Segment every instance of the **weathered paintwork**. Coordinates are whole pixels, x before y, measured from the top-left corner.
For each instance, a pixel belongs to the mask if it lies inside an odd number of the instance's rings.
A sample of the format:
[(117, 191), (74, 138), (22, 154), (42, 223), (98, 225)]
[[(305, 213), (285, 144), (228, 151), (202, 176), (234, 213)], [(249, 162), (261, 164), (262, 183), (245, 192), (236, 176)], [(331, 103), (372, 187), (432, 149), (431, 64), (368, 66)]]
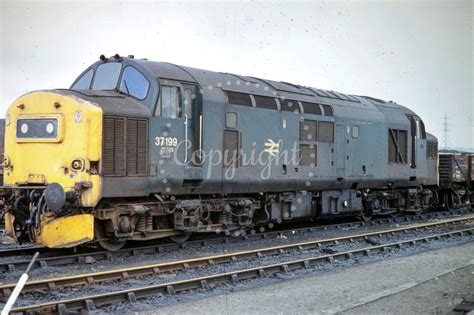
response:
[[(105, 62), (122, 64), (122, 69), (129, 66), (139, 70), (149, 83), (149, 91), (141, 102), (117, 89), (104, 91), (70, 89), (32, 92), (20, 97), (9, 107), (7, 115), (5, 151), (7, 166), (5, 170), (5, 186), (29, 191), (37, 186), (40, 190), (52, 183), (58, 183), (66, 192), (80, 195), (79, 203), (72, 197), (71, 206), (77, 215), (56, 216), (54, 220), (40, 221), (38, 241), (50, 247), (68, 247), (92, 240), (94, 232), (94, 215), (101, 204), (107, 208), (107, 202), (139, 197), (130, 202), (132, 211), (123, 213), (122, 232), (118, 226), (118, 216), (106, 217), (108, 209), (100, 219), (114, 222), (108, 235), (122, 240), (141, 234), (133, 232), (138, 223), (142, 206), (134, 207), (133, 202), (152, 196), (157, 198), (175, 196), (191, 204), (203, 197), (211, 202), (225, 196), (251, 196), (257, 205), (257, 196), (280, 192), (277, 199), (261, 200), (272, 203), (271, 219), (280, 220), (288, 205), (296, 209), (291, 218), (313, 217), (319, 214), (339, 214), (339, 208), (348, 213), (360, 213), (363, 209), (361, 193), (367, 189), (407, 190), (421, 186), (432, 187), (437, 185), (437, 159), (427, 159), (427, 142), (437, 142), (434, 137), (414, 130), (409, 117), (417, 117), (415, 113), (401, 105), (368, 97), (348, 95), (285, 83), (131, 58), (108, 58), (93, 64), (83, 74)], [(148, 121), (146, 136), (136, 141), (147, 141), (146, 175), (104, 175), (104, 159), (106, 147), (104, 120), (118, 117), (131, 118)], [(333, 141), (309, 141), (317, 147), (315, 165), (305, 165), (284, 162), (277, 154), (284, 152), (295, 152), (301, 142), (300, 127), (304, 120), (333, 123)], [(174, 86), (184, 91), (183, 86), (194, 90), (194, 108), (189, 117), (168, 118), (154, 115), (162, 85)], [(29, 141), (16, 138), (16, 122), (21, 118), (36, 118), (55, 117), (61, 123), (58, 139)], [(236, 168), (228, 168), (213, 155), (223, 151), (225, 130), (238, 131), (238, 148), (241, 154), (259, 159), (264, 163), (246, 163), (243, 158)], [(389, 129), (407, 130), (407, 155), (405, 163), (389, 163)], [(252, 95), (252, 106), (242, 106), (229, 103), (227, 92), (238, 92)], [(311, 114), (304, 111), (303, 101), (332, 107), (332, 113)], [(274, 110), (256, 107), (255, 96), (272, 97), (278, 106)], [(163, 149), (162, 139), (176, 139), (176, 143), (191, 140), (192, 149), (187, 150), (180, 144)], [(281, 103), (286, 99), (293, 100), (298, 111), (283, 111)], [(206, 158), (200, 163), (193, 163), (189, 158), (197, 149), (204, 153)], [(74, 171), (70, 165), (76, 158), (85, 161), (84, 169)], [(226, 126), (226, 117), (229, 112), (236, 116), (236, 126)], [(319, 209), (333, 200), (337, 202), (334, 212)], [(247, 200), (231, 201), (228, 205), (253, 203)], [(317, 197), (322, 200), (319, 206), (312, 199)], [(113, 206), (108, 207), (117, 213)]]
[(73, 247), (79, 244), (91, 241), (94, 237), (94, 216), (90, 214), (79, 214), (75, 215), (57, 218), (50, 218), (42, 217), (41, 231), (36, 231), (36, 241), (50, 248), (59, 247), (64, 248)]

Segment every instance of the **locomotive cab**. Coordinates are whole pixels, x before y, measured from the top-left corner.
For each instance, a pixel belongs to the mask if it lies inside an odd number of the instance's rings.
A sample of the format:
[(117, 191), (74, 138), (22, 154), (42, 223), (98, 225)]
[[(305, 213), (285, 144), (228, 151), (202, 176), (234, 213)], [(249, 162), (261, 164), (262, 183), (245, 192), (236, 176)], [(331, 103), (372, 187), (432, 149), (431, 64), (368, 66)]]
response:
[(145, 105), (152, 111), (156, 103), (158, 92), (158, 85), (156, 79), (153, 79), (144, 69), (140, 69), (140, 66), (131, 59), (124, 59), (118, 57), (109, 59), (103, 58), (102, 62), (96, 63), (82, 73), (71, 86), (71, 90), (86, 91), (110, 91), (117, 92), (123, 95), (132, 97)]
[[(119, 93), (124, 96), (131, 97), (145, 105), (149, 110), (148, 116), (150, 121), (149, 125), (153, 128), (150, 132), (157, 135), (153, 140), (159, 151), (157, 155), (150, 152), (152, 156), (166, 156), (170, 157), (175, 153), (175, 148), (181, 145), (177, 162), (181, 163), (188, 168), (199, 167), (201, 158), (199, 152), (202, 148), (202, 99), (199, 85), (188, 78), (184, 80), (167, 79), (162, 77), (158, 78), (149, 73), (148, 69), (142, 68), (135, 59), (115, 57), (110, 60), (102, 56), (102, 62), (93, 65), (82, 73), (73, 84), (71, 89), (88, 93), (98, 93), (98, 91), (110, 91)], [(170, 130), (175, 131), (170, 134)]]
[[(127, 112), (125, 108), (117, 108), (116, 104), (110, 104), (115, 108), (108, 108), (103, 103), (103, 135), (104, 141), (101, 167), (102, 183), (102, 198), (106, 201), (124, 196), (146, 198), (151, 195), (154, 201), (161, 196), (183, 193), (172, 188), (181, 187), (189, 191), (201, 185), (203, 177), (201, 162), (203, 114), (202, 97), (198, 83), (190, 76), (178, 77), (164, 66), (159, 69), (159, 74), (150, 73), (155, 69), (141, 66), (146, 61), (115, 57), (110, 61), (104, 58), (88, 69), (74, 82), (71, 89), (87, 93), (97, 93), (103, 91), (112, 91), (125, 96), (129, 103), (139, 102), (147, 107), (138, 114), (134, 112)], [(175, 218), (152, 218), (153, 214), (160, 213), (161, 209), (145, 207), (146, 215), (135, 215), (137, 207), (142, 208), (141, 204), (128, 204), (129, 211), (121, 216), (117, 215), (116, 204), (108, 203), (104, 210), (96, 210), (96, 234), (106, 237), (112, 235), (116, 241), (101, 245), (109, 249), (123, 244), (120, 237), (142, 239), (161, 237), (169, 237), (180, 242), (189, 234), (183, 229), (176, 229), (177, 224)]]
[[(23, 228), (23, 235), (31, 235), (34, 240), (49, 247), (69, 247), (98, 238), (114, 238), (113, 242), (103, 244), (109, 250), (125, 243), (119, 239), (133, 237), (137, 223), (130, 214), (141, 210), (129, 209), (127, 215), (119, 215), (109, 200), (124, 197), (147, 197), (153, 192), (170, 193), (169, 187), (176, 178), (185, 178), (193, 185), (200, 183), (199, 156), (196, 151), (200, 148), (202, 136), (202, 111), (199, 87), (196, 83), (155, 78), (137, 59), (116, 57), (106, 58), (102, 56), (100, 61), (87, 68), (74, 82), (70, 89), (32, 92), (19, 98), (9, 107), (6, 125), (5, 186), (14, 190), (9, 217), (15, 217), (16, 225)], [(158, 227), (171, 227), (170, 222), (152, 222), (152, 228), (160, 229), (159, 235), (172, 237), (180, 235), (182, 231), (162, 229)], [(8, 234), (15, 240), (16, 236), (13, 224)], [(165, 175), (158, 179), (157, 174)]]
[[(9, 197), (12, 203), (8, 216), (10, 223), (13, 215), (17, 226), (22, 227), (24, 235), (28, 234), (38, 242), (50, 247), (69, 247), (94, 239), (94, 218), (91, 210), (101, 201), (103, 193), (103, 183), (100, 176), (103, 166), (103, 146), (108, 139), (103, 139), (103, 127), (104, 113), (116, 114), (125, 112), (129, 116), (135, 116), (146, 119), (158, 96), (157, 85), (134, 66), (116, 59), (109, 61), (94, 65), (81, 75), (70, 90), (56, 90), (31, 92), (19, 98), (9, 107), (6, 118), (5, 169), (4, 186), (12, 189), (13, 195)], [(11, 230), (7, 232), (12, 238), (17, 239), (13, 224), (9, 224)]]

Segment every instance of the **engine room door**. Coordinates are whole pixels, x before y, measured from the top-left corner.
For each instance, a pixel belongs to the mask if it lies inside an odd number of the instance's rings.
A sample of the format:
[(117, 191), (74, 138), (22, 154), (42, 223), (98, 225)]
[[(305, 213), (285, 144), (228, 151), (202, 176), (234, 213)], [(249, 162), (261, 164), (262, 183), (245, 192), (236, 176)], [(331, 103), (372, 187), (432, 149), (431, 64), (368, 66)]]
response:
[(346, 127), (343, 125), (337, 125), (336, 128), (336, 176), (341, 178), (345, 176), (345, 158), (346, 154), (345, 153), (346, 131)]
[(188, 166), (201, 166), (201, 160), (200, 151), (202, 147), (202, 107), (201, 96), (197, 85), (191, 84), (186, 84), (182, 83), (183, 91), (183, 113), (185, 129), (184, 135), (186, 143), (186, 149), (184, 158), (184, 162), (188, 164)]

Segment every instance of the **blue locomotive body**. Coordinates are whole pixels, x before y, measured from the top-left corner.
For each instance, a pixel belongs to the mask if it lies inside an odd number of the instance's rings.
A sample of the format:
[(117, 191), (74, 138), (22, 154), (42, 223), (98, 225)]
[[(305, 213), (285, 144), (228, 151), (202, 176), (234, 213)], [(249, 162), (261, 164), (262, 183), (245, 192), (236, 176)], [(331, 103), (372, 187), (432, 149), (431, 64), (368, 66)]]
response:
[(68, 90), (55, 90), (51, 92), (99, 107), (103, 116), (102, 156), (100, 161), (85, 162), (101, 179), (101, 198), (92, 206), (69, 205), (68, 215), (77, 211), (93, 213), (96, 221), (95, 232), (105, 248), (115, 249), (127, 239), (141, 240), (170, 236), (186, 236), (193, 232), (234, 232), (272, 223), (334, 215), (356, 215), (367, 218), (373, 215), (407, 211), (424, 211), (433, 201), (438, 179), (436, 137), (426, 133), (422, 119), (406, 107), (370, 97), (350, 95), (282, 82), (184, 67), (168, 63), (116, 57), (104, 58), (85, 70)]

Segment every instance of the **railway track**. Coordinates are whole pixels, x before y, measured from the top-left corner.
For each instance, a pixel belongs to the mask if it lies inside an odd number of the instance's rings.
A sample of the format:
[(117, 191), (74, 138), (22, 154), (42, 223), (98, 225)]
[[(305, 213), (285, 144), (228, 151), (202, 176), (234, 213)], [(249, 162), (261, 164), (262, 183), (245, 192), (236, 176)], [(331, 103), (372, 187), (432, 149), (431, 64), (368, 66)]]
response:
[[(165, 263), (91, 273), (72, 276), (34, 281), (26, 283), (22, 293), (32, 292), (36, 291), (44, 293), (57, 288), (69, 286), (88, 285), (96, 283), (128, 279), (133, 277), (154, 276), (169, 272), (178, 272), (221, 264), (233, 263), (244, 260), (259, 259), (268, 256), (275, 256), (297, 251), (307, 251), (333, 245), (344, 243), (352, 243), (360, 241), (378, 245), (382, 238), (410, 232), (414, 232), (443, 227), (454, 227), (474, 221), (474, 214), (467, 217), (445, 220), (438, 222), (419, 224), (398, 228), (381, 231), (352, 235), (343, 236), (334, 238), (315, 240), (238, 252), (177, 261)], [(14, 284), (10, 284), (0, 286), (0, 300), (5, 300), (11, 293), (14, 288)]]
[[(392, 242), (324, 255), (313, 256), (302, 259), (288, 260), (276, 264), (262, 265), (252, 268), (242, 269), (200, 277), (148, 286), (134, 288), (108, 293), (98, 294), (28, 306), (20, 307), (13, 310), (12, 314), (22, 314), (32, 312), (55, 312), (61, 314), (66, 314), (72, 311), (93, 311), (94, 309), (117, 303), (131, 303), (157, 294), (168, 295), (173, 295), (192, 290), (206, 290), (222, 284), (235, 284), (252, 279), (270, 277), (283, 273), (288, 273), (298, 270), (309, 269), (326, 264), (384, 252), (390, 249), (400, 249), (431, 241), (444, 239), (474, 234), (474, 227), (462, 228), (458, 227), (448, 232), (439, 233)], [(342, 242), (343, 238), (328, 240), (323, 240), (263, 249), (252, 251), (219, 256), (208, 257), (195, 260), (182, 261), (168, 264), (180, 264), (180, 269), (196, 267), (198, 261), (206, 261), (205, 264), (213, 264), (230, 259), (232, 261), (240, 258), (257, 258), (261, 255), (275, 255), (290, 250), (305, 250), (326, 242)], [(155, 266), (147, 272), (153, 274), (164, 272), (166, 268)], [(380, 232), (387, 236), (405, 231), (403, 229)], [(365, 235), (349, 236), (345, 238), (348, 242), (352, 238), (364, 238), (375, 233), (369, 233)], [(420, 225), (412, 228), (424, 229), (429, 227)], [(130, 271), (121, 270), (120, 272), (125, 273)]]
[(10, 248), (0, 249), (0, 257), (6, 257), (21, 256), (32, 255), (37, 251), (41, 252), (39, 253), (44, 253), (48, 252), (48, 248), (45, 247), (41, 245), (36, 246), (28, 245), (26, 246), (19, 246), (14, 248)]
[[(252, 239), (263, 239), (273, 237), (279, 235), (284, 236), (310, 232), (369, 226), (374, 226), (395, 223), (408, 223), (421, 220), (434, 219), (439, 219), (472, 213), (474, 209), (459, 209), (452, 211), (435, 212), (391, 218), (384, 218), (367, 221), (360, 221), (327, 225), (320, 225), (307, 227), (268, 231), (236, 237), (211, 237), (201, 240), (188, 241), (182, 244), (172, 243), (158, 244), (128, 248), (113, 252), (105, 251), (90, 251), (75, 253), (70, 250), (51, 250), (47, 248), (39, 246), (34, 246), (26, 248), (19, 248), (8, 250), (0, 250), (0, 257), (10, 257), (22, 255), (32, 255), (39, 250), (41, 254), (33, 266), (33, 268), (40, 268), (50, 266), (59, 266), (71, 264), (89, 264), (97, 261), (110, 260), (116, 257), (132, 257), (134, 256), (161, 253), (170, 250), (174, 250), (192, 246), (197, 247), (230, 242), (237, 239), (251, 240)], [(31, 260), (22, 258), (18, 260), (6, 261), (0, 262), (0, 273), (11, 272), (17, 270), (24, 270)]]

